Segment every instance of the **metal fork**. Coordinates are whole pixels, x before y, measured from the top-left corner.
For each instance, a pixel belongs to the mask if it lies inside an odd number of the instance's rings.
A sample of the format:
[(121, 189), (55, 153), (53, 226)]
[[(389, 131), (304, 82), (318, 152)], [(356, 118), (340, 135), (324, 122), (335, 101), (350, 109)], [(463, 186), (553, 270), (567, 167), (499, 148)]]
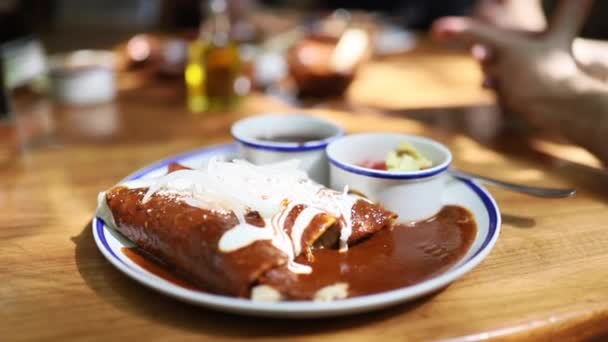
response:
[(476, 180), (483, 183), (500, 187), (509, 190), (533, 196), (548, 198), (564, 198), (573, 196), (576, 192), (576, 189), (568, 188), (561, 189), (555, 188), (536, 187), (513, 183), (495, 179), (471, 173), (458, 170), (450, 169), (448, 172), (452, 175), (458, 177)]

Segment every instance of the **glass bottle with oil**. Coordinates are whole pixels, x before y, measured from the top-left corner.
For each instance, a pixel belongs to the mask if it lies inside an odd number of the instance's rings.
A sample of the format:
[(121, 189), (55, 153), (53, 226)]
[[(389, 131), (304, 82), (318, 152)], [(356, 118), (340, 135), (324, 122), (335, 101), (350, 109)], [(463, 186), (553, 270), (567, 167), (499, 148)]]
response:
[(188, 106), (191, 111), (196, 113), (205, 112), (217, 112), (227, 110), (234, 106), (238, 101), (239, 97), (248, 91), (248, 80), (242, 77), (242, 63), (238, 43), (231, 38), (231, 28), (227, 0), (210, 0), (208, 6), (210, 15), (205, 25), (201, 25), (199, 38), (190, 44), (188, 62), (185, 73), (185, 77), (188, 93)]

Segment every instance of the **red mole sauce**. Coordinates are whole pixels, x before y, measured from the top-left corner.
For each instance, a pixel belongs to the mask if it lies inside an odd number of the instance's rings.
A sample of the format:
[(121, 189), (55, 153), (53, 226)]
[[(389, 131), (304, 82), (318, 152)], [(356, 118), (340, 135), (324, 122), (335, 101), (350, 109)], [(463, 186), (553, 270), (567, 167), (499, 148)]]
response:
[[(349, 297), (381, 292), (415, 284), (444, 272), (460, 260), (468, 251), (477, 233), (477, 228), (472, 214), (466, 209), (456, 206), (445, 206), (435, 217), (410, 225), (397, 225), (392, 229), (383, 229), (349, 248), (348, 252), (340, 253), (334, 249), (319, 249), (314, 252), (314, 261), (309, 263), (303, 255), (298, 261), (312, 266), (313, 270), (312, 274), (297, 274), (290, 272), (284, 267), (276, 268), (270, 271), (261, 279), (261, 283), (271, 285), (291, 299), (311, 299), (319, 288), (341, 282), (349, 283)], [(125, 250), (125, 255), (144, 268), (150, 271), (148, 260), (129, 250)], [(183, 285), (175, 281), (171, 273), (154, 270), (150, 272), (179, 285)]]
[(124, 247), (121, 249), (123, 254), (133, 262), (150, 273), (169, 282), (181, 287), (193, 290), (200, 290), (199, 288), (183, 278), (184, 277), (179, 276), (166, 265), (165, 265), (157, 259), (152, 257), (137, 247), (131, 248)]
[(410, 225), (396, 225), (392, 230), (386, 229), (377, 232), (367, 239), (349, 248), (348, 252), (342, 253), (332, 249), (323, 249), (315, 251), (313, 264), (302, 260), (297, 261), (313, 266), (312, 274), (295, 274), (282, 267), (268, 271), (261, 282), (274, 287), (289, 298), (298, 299), (312, 298), (318, 289), (340, 282), (349, 283), (349, 296), (355, 296), (376, 293), (415, 284), (444, 272), (464, 256), (475, 238), (477, 230), (472, 214), (466, 209), (456, 206), (446, 206), (433, 218)]

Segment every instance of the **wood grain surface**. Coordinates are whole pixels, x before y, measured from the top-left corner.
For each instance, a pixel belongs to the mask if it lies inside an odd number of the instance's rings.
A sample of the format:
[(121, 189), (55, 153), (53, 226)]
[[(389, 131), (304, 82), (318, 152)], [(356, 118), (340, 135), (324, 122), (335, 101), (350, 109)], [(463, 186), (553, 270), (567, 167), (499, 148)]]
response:
[[(567, 161), (580, 150), (541, 149), (524, 136), (503, 131), (502, 118), (493, 106), (427, 111), (402, 111), (388, 116), (370, 112), (353, 113), (318, 109), (314, 113), (338, 122), (350, 132), (378, 130), (426, 134), (447, 144), (453, 151), (457, 168), (529, 184), (578, 187), (577, 197), (563, 200), (540, 200), (490, 187), (503, 212), (503, 230), (494, 250), (478, 267), (448, 287), (426, 298), (382, 311), (341, 318), (296, 321), (255, 318), (225, 314), (185, 304), (145, 288), (121, 273), (105, 260), (94, 243), (90, 225), (98, 192), (111, 186), (131, 172), (154, 161), (182, 151), (230, 141), (229, 126), (239, 118), (264, 111), (285, 110), (286, 106), (262, 95), (251, 95), (234, 113), (196, 116), (186, 112), (181, 82), (151, 82), (122, 92), (116, 103), (88, 108), (59, 107), (43, 99), (24, 98), (15, 100), (19, 118), (15, 128), (21, 141), (3, 134), (0, 173), (0, 341), (66, 341), (70, 340), (141, 341), (166, 340), (218, 341), (251, 340), (327, 341), (486, 340), (582, 340), (608, 334), (608, 175), (597, 168)], [(458, 104), (461, 91), (444, 91), (433, 100), (436, 106)], [(416, 84), (404, 82), (391, 96), (417, 90)], [(449, 67), (449, 55), (434, 58), (443, 68)], [(480, 80), (468, 75), (471, 88)], [(481, 96), (478, 103), (488, 103)]]

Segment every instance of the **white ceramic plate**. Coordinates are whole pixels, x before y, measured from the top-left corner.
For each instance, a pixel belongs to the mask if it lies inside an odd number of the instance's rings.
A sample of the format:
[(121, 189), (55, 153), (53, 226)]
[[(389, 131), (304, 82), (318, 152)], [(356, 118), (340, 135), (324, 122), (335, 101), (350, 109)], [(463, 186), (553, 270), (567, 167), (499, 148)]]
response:
[[(258, 316), (290, 317), (295, 318), (337, 316), (373, 310), (408, 301), (441, 289), (463, 275), (481, 262), (488, 254), (493, 247), (499, 235), (500, 227), (500, 213), (495, 201), (485, 189), (473, 181), (453, 178), (448, 181), (443, 197), (444, 204), (455, 204), (467, 208), (474, 214), (478, 227), (477, 235), (470, 249), (464, 258), (443, 274), (414, 285), (386, 292), (331, 302), (294, 301), (277, 303), (265, 303), (230, 297), (205, 293), (180, 287), (150, 273), (127, 258), (121, 251), (121, 247), (132, 247), (133, 244), (117, 232), (107, 227), (100, 218), (94, 218), (92, 226), (95, 242), (102, 253), (113, 265), (130, 277), (141, 283), (162, 293), (190, 303), (223, 311)], [(126, 180), (159, 176), (166, 173), (168, 163), (177, 162), (187, 166), (198, 167), (211, 156), (218, 155), (229, 157), (236, 154), (236, 145), (222, 145), (181, 154), (152, 164), (128, 176)]]

